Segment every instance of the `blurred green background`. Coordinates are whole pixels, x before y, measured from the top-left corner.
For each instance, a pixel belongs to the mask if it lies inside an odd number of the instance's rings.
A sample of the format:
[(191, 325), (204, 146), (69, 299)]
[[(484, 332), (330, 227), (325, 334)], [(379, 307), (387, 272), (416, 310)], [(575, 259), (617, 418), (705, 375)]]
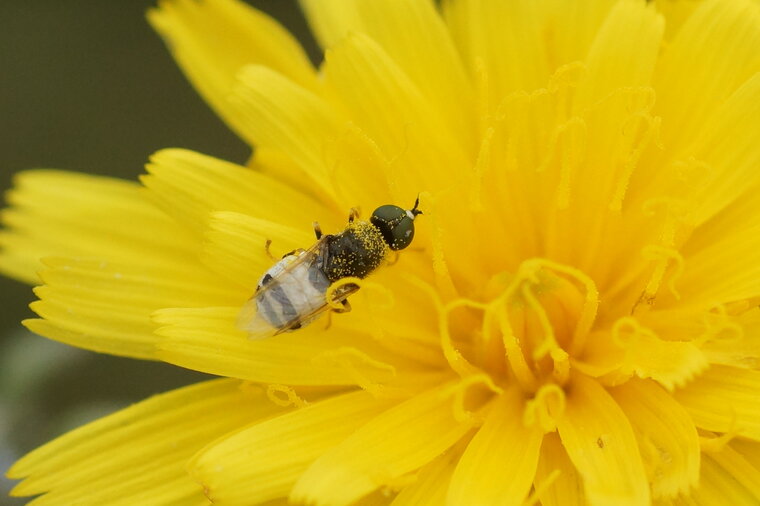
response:
[[(150, 153), (165, 147), (185, 147), (239, 163), (246, 161), (251, 151), (214, 116), (177, 69), (159, 37), (150, 29), (143, 14), (154, 2), (146, 0), (27, 0), (1, 0), (0, 5), (0, 182), (4, 192), (11, 186), (13, 173), (29, 168), (59, 168), (135, 180)], [(0, 281), (0, 473), (25, 452), (67, 430), (149, 396), (203, 379), (203, 375), (164, 364), (117, 358), (74, 349), (30, 334), (18, 322), (33, 315), (27, 306), (34, 299), (30, 287), (4, 278)], [(247, 2), (273, 15), (301, 39), (314, 59), (319, 55), (295, 0), (252, 0)], [(5, 497), (13, 483), (0, 477), (0, 504), (17, 505), (27, 502)]]

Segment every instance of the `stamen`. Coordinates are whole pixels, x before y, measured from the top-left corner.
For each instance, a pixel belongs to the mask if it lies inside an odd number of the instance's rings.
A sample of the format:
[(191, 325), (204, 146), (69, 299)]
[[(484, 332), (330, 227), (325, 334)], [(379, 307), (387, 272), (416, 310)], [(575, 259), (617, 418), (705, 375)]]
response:
[[(267, 385), (267, 396), (273, 403), (279, 406), (286, 407), (293, 406), (297, 408), (306, 406), (308, 402), (299, 397), (293, 388), (285, 385), (273, 384)], [(284, 394), (284, 398), (280, 395)]]
[(453, 310), (462, 307), (468, 307), (478, 309), (485, 311), (488, 307), (483, 304), (463, 298), (459, 298), (452, 301), (444, 306), (440, 321), (441, 337), (441, 343), (445, 358), (454, 371), (458, 373), (461, 377), (465, 378), (474, 374), (480, 374), (482, 371), (465, 359), (461, 352), (455, 347), (451, 336), (449, 325), (449, 316)]
[[(609, 206), (610, 211), (620, 211), (626, 194), (631, 177), (645, 149), (653, 139), (659, 136), (661, 124), (661, 116), (653, 117), (646, 113), (639, 113), (628, 119), (632, 123), (638, 120), (644, 123), (644, 126), (637, 137), (635, 131), (631, 137), (633, 137), (628, 148), (624, 148), (626, 154), (623, 160), (623, 167)], [(625, 124), (623, 127), (624, 136), (627, 129)], [(637, 129), (638, 124), (633, 127), (633, 130)]]
[(583, 272), (578, 269), (545, 259), (532, 259), (523, 263), (531, 262), (545, 268), (565, 275), (575, 280), (584, 287), (584, 303), (572, 339), (570, 349), (570, 354), (578, 356), (582, 351), (587, 337), (592, 327), (597, 315), (599, 304), (599, 293), (593, 280)]
[(736, 430), (734, 425), (735, 421), (733, 419), (731, 428), (726, 432), (718, 436), (713, 433), (709, 433), (709, 435), (699, 435), (699, 441), (700, 449), (707, 453), (717, 453), (721, 451), (735, 438), (740, 435)]
[(387, 373), (389, 377), (395, 377), (397, 374), (396, 368), (389, 364), (375, 360), (366, 354), (355, 348), (347, 347), (342, 347), (337, 349), (327, 350), (312, 358), (312, 362), (318, 365), (327, 365), (341, 368), (347, 372), (357, 386), (377, 396), (381, 395), (383, 388), (383, 384), (372, 380), (356, 366), (358, 364), (367, 367), (373, 368), (378, 371), (383, 371)]
[(569, 205), (570, 199), (570, 191), (572, 176), (584, 160), (587, 147), (587, 126), (585, 121), (578, 117), (574, 117), (558, 127), (556, 134), (556, 139), (553, 139), (552, 144), (556, 144), (561, 154), (559, 180), (557, 188), (555, 210), (565, 210)]
[(482, 195), (484, 182), (484, 176), (485, 172), (490, 166), (491, 142), (495, 131), (492, 127), (486, 129), (483, 135), (480, 147), (474, 168), (474, 175), (472, 178), (472, 184), (470, 194), (470, 208), (472, 212), (483, 212), (485, 209), (482, 199)]
[(457, 292), (445, 259), (443, 243), (444, 232), (440, 220), (439, 215), (436, 211), (436, 200), (429, 192), (423, 192), (425, 205), (431, 210), (427, 214), (431, 216), (431, 225), (432, 265), (438, 288), (444, 295), (446, 299), (453, 298)]
[(466, 306), (467, 302), (460, 299), (453, 301), (446, 305), (443, 304), (437, 290), (424, 281), (416, 277), (409, 277), (410, 282), (427, 293), (433, 302), (436, 309), (441, 343), (441, 348), (450, 367), (461, 377), (466, 377), (473, 374), (477, 374), (483, 372), (468, 362), (459, 351), (455, 348), (450, 334), (448, 318), (450, 312), (457, 307)]
[(523, 353), (510, 325), (508, 316), (505, 308), (497, 306), (496, 318), (501, 332), (507, 359), (516, 380), (524, 391), (535, 391), (538, 385), (538, 381), (526, 361)]
[(526, 402), (526, 406), (523, 415), (523, 423), (527, 426), (538, 426), (546, 433), (555, 431), (557, 426), (556, 421), (563, 416), (566, 405), (566, 397), (564, 392), (561, 387), (555, 384), (545, 384), (540, 387), (533, 399)]
[(705, 327), (705, 332), (694, 341), (700, 344), (705, 344), (709, 342), (738, 343), (743, 340), (745, 333), (744, 328), (739, 324), (731, 319), (724, 305), (719, 305), (714, 308), (713, 312), (704, 314), (702, 319)]
[(680, 295), (675, 288), (674, 284), (676, 279), (682, 274), (684, 261), (683, 256), (676, 249), (672, 248), (655, 245), (648, 245), (643, 248), (642, 255), (648, 260), (656, 262), (654, 271), (644, 291), (647, 298), (653, 298), (658, 292), (669, 266), (671, 261), (675, 261), (675, 268), (667, 283), (668, 289), (676, 299), (680, 299)]
[[(469, 390), (477, 386), (485, 386), (492, 394), (501, 395), (504, 391), (495, 384), (489, 375), (480, 373), (464, 378), (455, 385), (453, 392), (453, 411), (454, 417), (457, 422), (467, 422), (477, 426), (482, 425), (484, 418), (482, 415), (482, 409), (479, 409), (477, 413), (467, 409), (465, 397)], [(484, 399), (481, 404), (481, 408), (487, 403), (489, 399)]]

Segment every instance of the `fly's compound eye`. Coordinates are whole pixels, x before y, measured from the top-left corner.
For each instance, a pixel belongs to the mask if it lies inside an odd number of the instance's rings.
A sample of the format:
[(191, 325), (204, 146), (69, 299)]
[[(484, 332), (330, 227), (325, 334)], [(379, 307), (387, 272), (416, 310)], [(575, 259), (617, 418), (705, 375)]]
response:
[(419, 212), (408, 211), (394, 205), (383, 205), (375, 210), (370, 218), (370, 222), (379, 229), (385, 241), (391, 250), (401, 250), (410, 245), (414, 236), (414, 218)]

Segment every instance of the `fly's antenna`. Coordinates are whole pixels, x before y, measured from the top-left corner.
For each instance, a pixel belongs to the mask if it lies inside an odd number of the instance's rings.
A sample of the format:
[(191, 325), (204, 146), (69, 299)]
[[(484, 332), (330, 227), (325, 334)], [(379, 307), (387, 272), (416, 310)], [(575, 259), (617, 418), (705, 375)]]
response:
[(419, 201), (419, 194), (418, 194), (413, 207), (410, 211), (415, 217), (418, 215), (425, 214), (420, 210), (418, 209)]

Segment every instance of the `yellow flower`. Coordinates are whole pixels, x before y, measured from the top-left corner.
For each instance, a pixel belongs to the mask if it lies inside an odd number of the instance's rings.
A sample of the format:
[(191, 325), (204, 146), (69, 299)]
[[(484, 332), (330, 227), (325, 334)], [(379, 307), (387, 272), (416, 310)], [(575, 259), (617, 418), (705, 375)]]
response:
[[(327, 55), (316, 72), (292, 37), (268, 17), (234, 0), (166, 1), (148, 15), (195, 86), (227, 123), (257, 150), (248, 168), (176, 148), (152, 156), (143, 185), (48, 170), (20, 174), (4, 218), (2, 267), (7, 274), (35, 283), (42, 258), (36, 318), (25, 325), (43, 336), (97, 351), (170, 363), (227, 377), (158, 396), (60, 437), (19, 460), (8, 475), (24, 479), (15, 495), (44, 494), (35, 504), (205, 504), (276, 504), (511, 505), (759, 504), (760, 500), (760, 358), (760, 142), (760, 4), (753, 0), (645, 1), (448, 0), (439, 13), (430, 1), (303, 0), (304, 10)], [(413, 246), (362, 284), (349, 313), (271, 338), (254, 342), (235, 326), (236, 317), (270, 263), (263, 244), (270, 238), (275, 255), (312, 244), (314, 219), (329, 233), (343, 230), (349, 208), (411, 203), (419, 192), (423, 211)]]

